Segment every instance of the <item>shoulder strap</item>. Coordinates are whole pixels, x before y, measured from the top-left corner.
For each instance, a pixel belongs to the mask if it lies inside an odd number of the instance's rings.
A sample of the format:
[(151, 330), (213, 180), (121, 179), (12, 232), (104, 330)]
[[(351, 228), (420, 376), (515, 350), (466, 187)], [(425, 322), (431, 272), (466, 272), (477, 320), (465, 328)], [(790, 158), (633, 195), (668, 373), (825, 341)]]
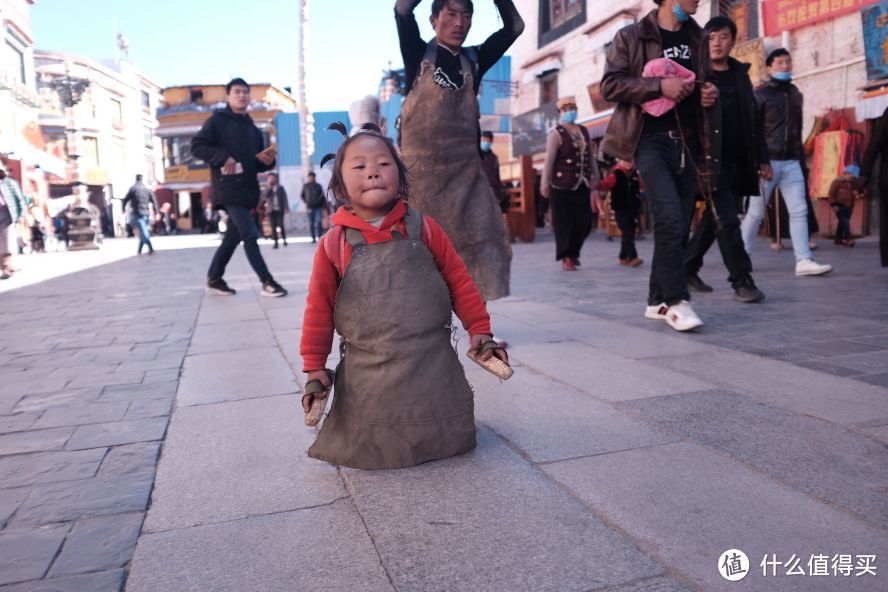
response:
[(408, 238), (412, 240), (421, 240), (423, 225), (423, 217), (420, 212), (408, 206), (407, 213), (404, 220)]
[(327, 232), (322, 239), (326, 255), (338, 273), (341, 271), (343, 259), (344, 261), (345, 236), (342, 226), (335, 226)]
[(345, 239), (351, 247), (362, 244), (367, 243), (362, 234), (359, 230), (352, 228), (345, 228), (345, 234), (344, 232)]

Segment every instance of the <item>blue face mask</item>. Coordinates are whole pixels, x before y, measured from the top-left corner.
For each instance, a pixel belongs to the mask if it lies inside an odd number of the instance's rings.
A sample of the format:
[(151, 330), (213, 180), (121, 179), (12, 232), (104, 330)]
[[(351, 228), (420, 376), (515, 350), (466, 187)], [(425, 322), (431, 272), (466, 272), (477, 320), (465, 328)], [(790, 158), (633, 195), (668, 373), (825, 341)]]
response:
[(485, 141), (481, 141), (480, 143), (480, 147), (482, 151), (487, 152), (491, 150), (492, 146), (491, 142)]
[(792, 80), (792, 71), (788, 71), (784, 72), (773, 72), (772, 77), (774, 79), (780, 81), (788, 82)]
[(688, 21), (690, 17), (690, 15), (684, 11), (682, 7), (678, 4), (674, 4), (672, 10), (673, 14), (675, 15), (678, 21), (682, 23)]
[(562, 113), (560, 118), (562, 122), (572, 124), (576, 122), (577, 116), (577, 111), (569, 111)]

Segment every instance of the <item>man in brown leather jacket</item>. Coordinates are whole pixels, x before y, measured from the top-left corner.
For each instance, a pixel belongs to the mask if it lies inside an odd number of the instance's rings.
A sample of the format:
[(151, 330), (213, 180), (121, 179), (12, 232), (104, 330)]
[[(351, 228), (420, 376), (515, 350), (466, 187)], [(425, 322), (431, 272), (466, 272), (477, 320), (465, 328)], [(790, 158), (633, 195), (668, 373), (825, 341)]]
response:
[[(640, 21), (619, 31), (609, 49), (601, 90), (604, 98), (617, 104), (603, 143), (604, 152), (621, 159), (635, 162), (646, 187), (654, 219), (654, 250), (646, 318), (664, 320), (677, 331), (693, 330), (703, 324), (688, 303), (689, 295), (685, 278), (684, 255), (695, 196), (715, 189), (720, 157), (720, 109), (713, 109), (718, 99), (718, 91), (710, 65), (708, 36), (690, 16), (697, 11), (699, 0), (654, 0), (657, 8)], [(646, 63), (657, 58), (669, 58), (696, 74), (696, 82), (690, 85), (679, 78), (657, 78), (641, 76)], [(642, 103), (665, 97), (675, 102), (677, 106), (660, 117), (644, 114)]]

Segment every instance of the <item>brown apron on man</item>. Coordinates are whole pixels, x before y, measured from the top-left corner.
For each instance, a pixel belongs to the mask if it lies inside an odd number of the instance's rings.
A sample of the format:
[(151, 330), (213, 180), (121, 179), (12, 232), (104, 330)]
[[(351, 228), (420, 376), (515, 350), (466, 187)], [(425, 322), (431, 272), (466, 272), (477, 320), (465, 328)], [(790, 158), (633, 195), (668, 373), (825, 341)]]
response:
[(411, 175), (410, 203), (437, 221), (448, 236), (467, 267), (483, 298), (488, 301), (508, 296), (512, 250), (499, 204), (482, 169), (478, 146), (479, 105), (473, 90), (473, 74), (468, 59), (463, 56), (464, 82), (460, 90), (443, 89), (434, 82), (434, 57), (437, 47), (432, 40), (414, 86), (402, 104), (401, 115), (401, 151)]
[(465, 377), (465, 373), (450, 342), (452, 314), (450, 292), (435, 263), (432, 253), (421, 241), (422, 216), (411, 208), (406, 216), (407, 238), (394, 231), (394, 241), (368, 245), (357, 229), (345, 229), (345, 236), (352, 248), (351, 259), (339, 286), (334, 314), (335, 326), (342, 339), (342, 358), (337, 369), (331, 410), (307, 455), (336, 464), (363, 469), (402, 468), (463, 453), (476, 447), (473, 393)]

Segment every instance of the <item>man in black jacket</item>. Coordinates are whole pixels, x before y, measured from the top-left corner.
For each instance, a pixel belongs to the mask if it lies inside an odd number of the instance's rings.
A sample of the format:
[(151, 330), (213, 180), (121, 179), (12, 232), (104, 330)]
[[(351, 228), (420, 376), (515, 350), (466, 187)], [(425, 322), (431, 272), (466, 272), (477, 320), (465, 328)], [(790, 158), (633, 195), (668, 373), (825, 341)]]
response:
[(260, 195), (258, 173), (267, 171), (275, 167), (275, 153), (273, 149), (263, 152), (264, 144), (263, 136), (247, 113), (250, 102), (250, 87), (242, 78), (235, 78), (226, 85), (227, 107), (213, 112), (192, 141), (191, 150), (193, 155), (209, 164), (211, 172), (214, 208), (226, 210), (228, 215), (227, 230), (208, 270), (208, 289), (223, 294), (236, 294), (223, 279), (225, 269), (238, 244), (242, 241), (248, 260), (262, 282), (261, 295), (269, 297), (282, 297), (287, 293), (273, 278), (267, 268), (257, 243), (260, 233), (249, 211), (258, 206)]
[(324, 233), (322, 225), (323, 214), (327, 206), (327, 201), (322, 186), (316, 182), (316, 177), (315, 173), (311, 172), (307, 175), (308, 180), (303, 186), (301, 193), (301, 199), (306, 204), (308, 215), (308, 221), (312, 239), (312, 243), (316, 243)]
[(150, 233), (151, 209), (152, 205), (156, 215), (159, 211), (155, 195), (143, 182), (143, 176), (139, 173), (135, 178), (135, 183), (128, 191), (122, 202), (122, 210), (126, 210), (128, 204), (132, 202), (131, 225), (138, 228), (140, 236), (137, 254), (141, 255), (143, 247), (147, 245), (149, 255), (154, 255), (154, 250)]
[[(752, 84), (748, 74), (749, 66), (729, 56), (736, 40), (737, 29), (735, 23), (726, 17), (718, 16), (711, 19), (704, 28), (710, 34), (709, 43), (712, 66), (717, 76), (722, 114), (722, 168), (720, 173), (719, 188), (714, 194), (716, 213), (711, 206), (706, 209), (689, 243), (685, 260), (688, 288), (697, 292), (710, 292), (714, 290), (698, 276), (705, 254), (716, 239), (729, 275), (728, 279), (735, 291), (734, 299), (743, 302), (757, 302), (764, 299), (764, 295), (756, 286), (751, 277), (752, 265), (743, 243), (738, 215), (738, 197), (759, 194), (759, 176), (769, 180), (772, 175), (763, 133), (757, 113), (757, 106)], [(717, 212), (719, 226), (714, 225)]]
[(817, 276), (825, 274), (832, 270), (832, 265), (814, 262), (809, 241), (808, 211), (804, 173), (801, 164), (805, 157), (802, 137), (803, 95), (792, 82), (792, 57), (786, 48), (777, 48), (767, 56), (766, 63), (771, 79), (768, 84), (756, 91), (773, 177), (767, 181), (763, 196), (750, 196), (748, 211), (742, 223), (741, 228), (746, 250), (750, 253), (765, 212), (765, 208), (775, 188), (779, 187), (788, 209), (790, 220), (790, 230), (796, 262), (795, 276)]

